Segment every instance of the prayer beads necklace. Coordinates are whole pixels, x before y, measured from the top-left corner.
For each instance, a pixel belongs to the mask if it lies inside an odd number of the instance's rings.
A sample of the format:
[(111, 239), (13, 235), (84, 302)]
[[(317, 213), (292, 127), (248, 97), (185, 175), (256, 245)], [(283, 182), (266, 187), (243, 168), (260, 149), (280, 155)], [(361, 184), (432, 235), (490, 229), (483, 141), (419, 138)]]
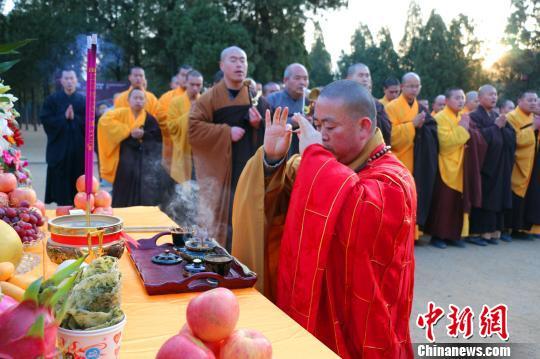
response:
[(371, 156), (371, 157), (367, 159), (366, 164), (371, 162), (379, 158), (389, 151), (391, 148), (391, 146), (384, 146), (381, 150)]

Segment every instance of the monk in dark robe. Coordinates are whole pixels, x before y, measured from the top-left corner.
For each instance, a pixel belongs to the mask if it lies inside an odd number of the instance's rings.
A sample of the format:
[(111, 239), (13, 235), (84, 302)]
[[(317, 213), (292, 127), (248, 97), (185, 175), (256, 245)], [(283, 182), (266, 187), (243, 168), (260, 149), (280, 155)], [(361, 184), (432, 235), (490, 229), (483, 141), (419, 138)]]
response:
[(528, 187), (526, 196), (527, 200), (526, 202), (525, 219), (526, 223), (530, 223), (532, 227), (530, 231), (533, 238), (540, 239), (540, 153), (540, 138), (539, 134), (540, 128), (540, 101), (537, 101), (533, 122), (536, 142), (534, 163), (530, 182)]
[(40, 114), (40, 118), (47, 136), (47, 146), (46, 153), (47, 171), (45, 195), (45, 204), (56, 202), (57, 205), (72, 205), (74, 197), (77, 191), (75, 186), (77, 178), (84, 173), (84, 147), (85, 125), (85, 97), (77, 93), (77, 78), (74, 70), (63, 70), (61, 80), (62, 89), (46, 98)]
[(492, 85), (484, 85), (478, 90), (479, 106), (475, 111), (470, 113), (471, 120), (481, 133), (488, 146), (481, 172), (482, 182), (482, 206), (472, 208), (470, 218), (470, 235), (467, 240), (471, 243), (482, 246), (489, 244), (498, 244), (504, 225), (504, 211), (512, 208), (511, 177), (514, 160), (515, 147), (516, 141), (515, 132), (507, 121), (506, 116), (498, 114), (493, 110), (497, 102), (497, 91)]
[(265, 110), (262, 100), (255, 109), (249, 89), (244, 83), (247, 73), (247, 57), (243, 49), (233, 46), (222, 51), (221, 56), (220, 67), (225, 77), (217, 84), (204, 94), (199, 99), (192, 107), (189, 116), (189, 140), (191, 144), (196, 176), (200, 189), (199, 224), (208, 229), (209, 235), (217, 240), (221, 245), (230, 249), (232, 239), (230, 221), (233, 199), (239, 177), (246, 163), (263, 141), (264, 129), (261, 115)]
[(273, 123), (267, 113), (264, 145), (250, 161), (243, 172), (235, 200), (233, 254), (256, 270), (259, 277), (259, 288), (292, 318), (343, 358), (413, 358), (409, 327), (413, 289), (415, 216), (416, 202), (414, 182), (410, 173), (388, 149), (376, 124), (375, 100), (367, 90), (354, 81), (342, 80), (325, 86), (315, 105), (316, 130), (305, 118), (298, 114), (293, 117), (300, 125), (299, 141), (301, 154), (286, 160), (291, 138), (291, 127), (287, 123), (287, 109), (275, 111)]
[(436, 120), (439, 146), (439, 170), (435, 184), (431, 208), (425, 227), (425, 232), (431, 235), (431, 244), (438, 248), (446, 248), (447, 244), (459, 247), (464, 247), (465, 243), (461, 239), (463, 233), (468, 234), (468, 213), (471, 207), (465, 204), (468, 199), (464, 193), (465, 183), (464, 173), (467, 169), (467, 179), (470, 183), (473, 177), (479, 182), (480, 176), (479, 166), (475, 166), (476, 170), (470, 171), (472, 163), (479, 156), (471, 156), (471, 152), (481, 146), (477, 143), (479, 138), (476, 130), (470, 128), (470, 118), (468, 114), (461, 113), (465, 102), (465, 95), (462, 89), (453, 88), (446, 91), (445, 98), (445, 107), (434, 116)]
[(434, 119), (430, 116), (428, 109), (418, 103), (417, 98), (421, 89), (420, 77), (415, 73), (410, 72), (404, 75), (401, 82), (402, 92), (398, 98), (390, 102), (385, 108), (392, 125), (391, 140), (392, 150), (414, 176), (416, 184), (418, 200), (417, 219), (418, 226), (422, 230), (426, 223), (432, 201), (432, 195), (438, 169), (438, 148), (437, 125)]
[(162, 150), (162, 136), (157, 120), (144, 110), (146, 100), (144, 90), (132, 89), (128, 96), (130, 107), (117, 109), (109, 111), (100, 119), (98, 135), (100, 160), (100, 169), (102, 177), (113, 184), (113, 207), (125, 207), (142, 205), (155, 206), (162, 203), (168, 176), (160, 161)]
[[(516, 141), (515, 160), (511, 178), (512, 190), (512, 210), (505, 213), (505, 226), (508, 231), (511, 231), (512, 238), (529, 240), (534, 238), (528, 232), (531, 228), (533, 223), (528, 222), (526, 218), (526, 206), (527, 202), (533, 204), (532, 200), (528, 198), (529, 193), (528, 188), (537, 184), (531, 181), (537, 148), (537, 140), (535, 133), (538, 124), (534, 121), (534, 112), (536, 108), (538, 100), (538, 95), (533, 91), (526, 91), (519, 97), (516, 109), (506, 114), (508, 122), (512, 127), (516, 134)], [(534, 189), (530, 193), (534, 193)]]
[[(370, 70), (368, 66), (362, 63), (357, 63), (350, 66), (347, 73), (347, 79), (355, 81), (366, 88), (371, 94), (372, 88), (372, 80)], [(391, 146), (391, 124), (386, 113), (384, 106), (379, 101), (375, 101), (377, 122), (377, 126), (381, 131), (386, 144)]]

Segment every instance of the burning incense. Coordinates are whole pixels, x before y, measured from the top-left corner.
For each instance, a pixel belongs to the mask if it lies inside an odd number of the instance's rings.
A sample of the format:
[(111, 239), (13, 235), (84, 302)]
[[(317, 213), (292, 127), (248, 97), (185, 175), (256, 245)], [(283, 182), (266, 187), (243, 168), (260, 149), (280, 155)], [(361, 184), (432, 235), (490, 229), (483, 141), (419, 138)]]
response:
[(96, 85), (96, 67), (97, 45), (97, 34), (87, 37), (87, 71), (86, 94), (86, 106), (85, 129), (85, 184), (87, 199), (86, 214), (87, 226), (90, 227), (90, 215), (91, 211), (90, 204), (90, 198), (92, 191), (93, 169), (94, 140), (95, 132), (95, 107)]

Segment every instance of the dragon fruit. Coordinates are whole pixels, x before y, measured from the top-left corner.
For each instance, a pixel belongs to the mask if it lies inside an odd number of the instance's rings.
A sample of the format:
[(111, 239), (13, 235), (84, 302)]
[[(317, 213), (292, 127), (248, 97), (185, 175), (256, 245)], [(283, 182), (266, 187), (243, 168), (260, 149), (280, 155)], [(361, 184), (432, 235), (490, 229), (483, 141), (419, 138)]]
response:
[(76, 278), (75, 274), (86, 257), (82, 257), (58, 272), (44, 283), (41, 278), (32, 283), (27, 289), (21, 303), (0, 314), (0, 358), (18, 358), (23, 352), (27, 358), (35, 358), (40, 357), (45, 359), (56, 358), (56, 337), (58, 326), (65, 312), (65, 308), (59, 308), (55, 311), (55, 306), (71, 289)]

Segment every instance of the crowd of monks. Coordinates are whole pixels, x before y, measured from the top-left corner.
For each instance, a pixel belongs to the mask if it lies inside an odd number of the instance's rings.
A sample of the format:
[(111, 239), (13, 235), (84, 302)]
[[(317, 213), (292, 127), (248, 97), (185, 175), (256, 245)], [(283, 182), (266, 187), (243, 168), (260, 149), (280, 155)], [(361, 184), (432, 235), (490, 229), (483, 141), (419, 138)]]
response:
[[(540, 234), (540, 172), (539, 153), (540, 103), (534, 90), (523, 91), (514, 108), (513, 101), (503, 101), (499, 110), (496, 87), (487, 84), (472, 92), (454, 86), (434, 98), (432, 106), (421, 98), (421, 76), (411, 71), (399, 79), (389, 78), (383, 83), (384, 98), (374, 99), (369, 66), (359, 63), (349, 67), (346, 78), (310, 91), (308, 70), (298, 62), (285, 67), (282, 81), (259, 85), (248, 77), (248, 59), (244, 51), (234, 45), (221, 51), (219, 71), (206, 91), (202, 74), (190, 66), (181, 66), (168, 91), (158, 98), (148, 90), (144, 69), (135, 66), (129, 73), (130, 88), (115, 96), (114, 108), (104, 112), (98, 120), (97, 130), (100, 177), (112, 184), (113, 206), (159, 205), (166, 211), (178, 203), (177, 193), (192, 192), (198, 207), (198, 223), (178, 223), (182, 225), (197, 224), (258, 275), (257, 289), (342, 357), (384, 357), (407, 358), (413, 357), (409, 329), (414, 279), (414, 242), (423, 234), (430, 236), (430, 243), (437, 248), (464, 247), (466, 242), (480, 246), (497, 245), (499, 241), (532, 240)], [(84, 99), (75, 93), (76, 77), (73, 71), (62, 72), (63, 90), (46, 100), (41, 118), (48, 137), (47, 202), (71, 201), (70, 194), (62, 195), (82, 170), (75, 164), (84, 131)]]
[[(430, 109), (426, 100), (420, 100), (421, 77), (414, 73), (406, 73), (402, 79), (389, 78), (383, 83), (384, 97), (376, 101), (377, 123), (386, 143), (414, 176), (418, 200), (417, 217), (417, 238), (423, 233), (431, 236), (431, 244), (441, 249), (449, 245), (464, 247), (466, 242), (482, 246), (518, 238), (530, 240), (539, 235), (540, 215), (539, 205), (540, 179), (537, 166), (538, 132), (540, 111), (536, 91), (526, 91), (519, 97), (515, 109), (512, 101), (504, 101), (499, 111), (496, 88), (488, 84), (475, 91), (466, 92), (458, 87), (448, 89), (445, 94), (436, 96)], [(101, 177), (116, 185), (113, 191), (114, 205), (163, 204), (173, 185), (197, 182), (201, 212), (206, 217), (202, 221), (216, 239), (228, 248), (232, 246), (232, 205), (238, 181), (245, 165), (262, 144), (264, 129), (260, 122), (266, 110), (275, 111), (277, 107), (289, 107), (288, 122), (295, 128), (291, 115), (297, 112), (304, 113), (311, 122), (316, 121), (309, 112), (317, 98), (310, 97), (308, 71), (300, 64), (292, 64), (285, 69), (282, 85), (272, 82), (262, 86), (247, 78), (247, 60), (235, 55), (234, 47), (222, 55), (220, 72), (211, 87), (201, 95), (204, 77), (190, 66), (182, 66), (171, 82), (172, 88), (159, 98), (147, 90), (144, 69), (133, 67), (129, 75), (130, 88), (114, 97), (114, 110), (106, 112), (99, 121), (98, 138)], [(369, 68), (362, 63), (350, 66), (347, 76), (371, 91), (372, 82)], [(162, 167), (156, 166), (155, 149), (130, 151), (150, 139), (151, 132), (161, 144)], [(293, 137), (289, 156), (298, 153), (298, 141)], [(145, 103), (137, 105), (137, 99)]]

